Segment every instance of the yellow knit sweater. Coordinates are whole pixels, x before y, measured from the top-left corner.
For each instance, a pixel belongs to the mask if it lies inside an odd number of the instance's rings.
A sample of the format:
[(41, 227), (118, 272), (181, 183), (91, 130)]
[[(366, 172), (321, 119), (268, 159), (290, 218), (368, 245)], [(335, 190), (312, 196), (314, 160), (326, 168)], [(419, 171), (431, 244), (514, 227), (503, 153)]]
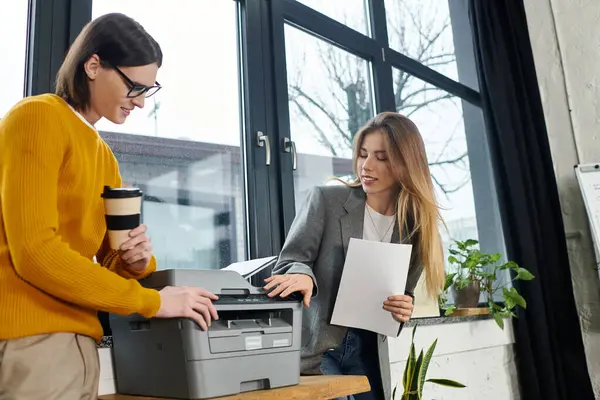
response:
[[(104, 186), (120, 187), (121, 180), (116, 159), (110, 149), (97, 132), (80, 119), (62, 99), (54, 95), (42, 95), (25, 99), (12, 108), (0, 121), (0, 340), (53, 332), (73, 332), (101, 339), (102, 331), (97, 315), (98, 310), (121, 314), (138, 313), (147, 317), (154, 316), (160, 307), (160, 297), (157, 291), (144, 288), (136, 281), (156, 270), (155, 258), (144, 272), (131, 271), (122, 263), (117, 253), (108, 247), (103, 205), (101, 194)], [(98, 263), (92, 262), (95, 255)]]

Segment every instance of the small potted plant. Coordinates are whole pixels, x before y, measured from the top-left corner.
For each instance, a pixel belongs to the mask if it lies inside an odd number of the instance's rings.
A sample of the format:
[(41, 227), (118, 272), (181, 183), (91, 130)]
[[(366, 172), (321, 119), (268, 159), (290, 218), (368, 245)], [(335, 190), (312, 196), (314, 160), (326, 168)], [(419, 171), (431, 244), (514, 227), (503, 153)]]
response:
[(412, 334), (412, 341), (408, 358), (403, 375), (402, 382), (403, 391), (402, 396), (398, 399), (396, 397), (398, 386), (395, 387), (392, 394), (392, 400), (421, 400), (423, 395), (424, 384), (428, 382), (431, 383), (456, 388), (462, 388), (467, 387), (461, 383), (447, 379), (426, 378), (428, 368), (437, 344), (437, 338), (429, 348), (425, 354), (421, 351), (418, 357), (416, 357), (414, 339), (417, 326), (414, 326)]
[[(513, 261), (500, 263), (501, 254), (487, 254), (477, 249), (478, 241), (470, 239), (465, 241), (455, 241), (455, 246), (449, 249), (450, 255), (448, 259), (450, 264), (457, 267), (457, 272), (447, 274), (443, 292), (440, 297), (440, 305), (446, 316), (450, 316), (458, 309), (472, 308), (477, 307), (480, 293), (485, 293), (488, 301), (487, 311), (491, 314), (500, 328), (504, 328), (504, 318), (516, 316), (513, 311), (516, 305), (526, 309), (526, 301), (514, 287), (506, 287), (516, 280), (528, 281), (535, 278), (527, 269), (520, 267)], [(514, 272), (514, 276), (511, 281), (503, 285), (495, 285), (499, 271), (505, 271), (510, 270)], [(494, 295), (501, 290), (504, 301), (503, 305), (494, 302)], [(447, 305), (448, 290), (453, 292), (455, 300), (455, 305)]]

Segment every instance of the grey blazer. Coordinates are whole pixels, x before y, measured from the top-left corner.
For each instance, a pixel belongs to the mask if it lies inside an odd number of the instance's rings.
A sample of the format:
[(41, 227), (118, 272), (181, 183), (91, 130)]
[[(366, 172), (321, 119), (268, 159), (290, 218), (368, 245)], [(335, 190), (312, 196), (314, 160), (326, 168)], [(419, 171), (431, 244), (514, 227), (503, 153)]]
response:
[[(273, 274), (300, 273), (308, 275), (313, 279), (314, 287), (310, 307), (303, 312), (302, 340), (302, 359), (301, 370), (303, 374), (321, 374), (320, 367), (321, 358), (325, 352), (340, 345), (346, 333), (347, 328), (330, 324), (333, 309), (340, 281), (350, 238), (362, 238), (366, 196), (362, 188), (351, 188), (343, 185), (314, 187), (308, 195), (306, 201), (295, 217), (276, 265), (273, 270)], [(391, 383), (388, 347), (384, 336), (378, 335), (379, 360), (383, 386), (387, 400), (391, 398)], [(418, 260), (418, 239), (413, 238), (412, 244), (409, 240), (402, 241), (413, 245), (410, 268), (405, 292), (412, 294), (423, 269)], [(391, 241), (395, 244), (399, 242), (399, 228), (396, 222)]]

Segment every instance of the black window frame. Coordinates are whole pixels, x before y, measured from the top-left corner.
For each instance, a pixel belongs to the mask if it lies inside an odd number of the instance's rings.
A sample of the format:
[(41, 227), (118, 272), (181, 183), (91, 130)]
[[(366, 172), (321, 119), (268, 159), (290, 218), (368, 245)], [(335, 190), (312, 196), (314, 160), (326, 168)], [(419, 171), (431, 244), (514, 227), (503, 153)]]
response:
[[(271, 1), (271, 24), (273, 53), (285, 55), (285, 42), (283, 26), (287, 23), (368, 61), (372, 66), (375, 112), (395, 111), (392, 72), (392, 68), (397, 68), (461, 99), (463, 103), (466, 135), (471, 163), (471, 177), (473, 182), (480, 247), (491, 252), (504, 252), (504, 243), (486, 134), (478, 134), (486, 131), (481, 111), (481, 94), (469, 86), (478, 86), (468, 12), (468, 2), (464, 0), (449, 0), (453, 32), (455, 38), (455, 49), (460, 80), (471, 85), (455, 81), (399, 52), (389, 47), (384, 0), (367, 0), (372, 32), (371, 38), (295, 0)], [(272, 60), (273, 86), (276, 92), (278, 126), (277, 151), (281, 156), (280, 180), (282, 188), (281, 204), (294, 205), (291, 155), (283, 151), (283, 139), (291, 139), (288, 108), (287, 86), (281, 82), (287, 82), (285, 57), (277, 57)], [(294, 218), (295, 210), (290, 206), (283, 210), (283, 240)]]

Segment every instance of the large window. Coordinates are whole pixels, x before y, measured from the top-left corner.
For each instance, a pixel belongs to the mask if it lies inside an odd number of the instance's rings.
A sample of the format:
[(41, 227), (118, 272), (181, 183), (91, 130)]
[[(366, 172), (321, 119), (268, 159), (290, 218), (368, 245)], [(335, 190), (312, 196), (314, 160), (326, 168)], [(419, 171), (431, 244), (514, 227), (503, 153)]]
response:
[(97, 126), (117, 154), (124, 181), (143, 188), (145, 193), (143, 219), (148, 226), (157, 256), (159, 268), (219, 268), (246, 258), (245, 190), (241, 148), (240, 97), (237, 37), (238, 16), (236, 2), (183, 0), (168, 2), (157, 0), (94, 0), (93, 5), (93, 18), (111, 12), (121, 12), (135, 18), (160, 44), (165, 58), (157, 79), (164, 88), (147, 101), (144, 109), (135, 111), (124, 125), (114, 125), (103, 119)]
[(27, 33), (28, 8), (29, 0), (12, 0), (0, 2), (0, 52), (1, 56), (0, 69), (0, 75), (2, 78), (2, 88), (0, 91), (0, 118), (19, 100), (23, 97), (24, 91)]
[(393, 73), (396, 110), (414, 121), (419, 128), (424, 140), (437, 198), (442, 208), (442, 214), (449, 231), (441, 230), (444, 237), (444, 248), (448, 248), (452, 239), (465, 240), (478, 238), (474, 197), (461, 100), (447, 92), (412, 76), (395, 67)]
[(385, 0), (386, 17), (390, 47), (428, 67), (445, 75), (454, 80), (458, 80), (456, 60), (448, 0)]
[(296, 210), (303, 201), (308, 190), (317, 185), (326, 184), (332, 177), (347, 177), (353, 175), (352, 160), (352, 142), (354, 135), (374, 114), (371, 89), (370, 66), (368, 62), (335, 46), (290, 26), (285, 27), (291, 138), (296, 145), (297, 159), (293, 174)]
[[(463, 83), (478, 91), (478, 85), (475, 76), (459, 76), (458, 63), (468, 63), (468, 61), (459, 57), (472, 56), (470, 47), (464, 41), (470, 34), (462, 35), (463, 31), (468, 31), (469, 27), (464, 25), (466, 18), (467, 5), (463, 0), (454, 1), (450, 0), (385, 0), (385, 5), (388, 37), (390, 48), (449, 78)], [(458, 46), (462, 51), (456, 51)]]
[[(463, 24), (467, 9), (466, 2), (430, 0), (423, 2), (407, 0), (379, 2), (370, 1), (370, 31), (364, 31), (351, 24), (360, 13), (355, 5), (346, 9), (338, 6), (337, 13), (306, 1), (302, 2), (345, 24), (348, 29), (320, 18), (317, 24), (313, 9), (298, 7), (293, 1), (283, 0), (274, 5), (272, 16), (276, 84), (278, 96), (279, 141), (283, 143), (282, 174), (284, 229), (289, 227), (300, 202), (304, 201), (306, 190), (314, 185), (325, 184), (332, 176), (352, 178), (351, 149), (353, 136), (366, 121), (379, 111), (394, 110), (409, 117), (417, 124), (424, 140), (435, 189), (447, 230), (440, 226), (446, 257), (454, 240), (477, 239), (484, 250), (504, 253), (499, 216), (489, 195), (495, 192), (484, 127), (468, 27)], [(387, 36), (370, 39), (369, 32), (385, 32)], [(421, 305), (426, 309), (438, 310), (434, 303)], [(458, 17), (460, 26), (454, 27), (451, 21)], [(285, 68), (287, 73), (283, 76), (277, 68)], [(295, 144), (290, 149), (285, 143)], [(287, 157), (291, 151), (296, 157)]]
[[(446, 251), (453, 239), (477, 238), (485, 251), (504, 253), (499, 214), (474, 61), (467, 0), (352, 0), (348, 1), (274, 0), (82, 0), (62, 3), (31, 0), (38, 6), (34, 28), (44, 35), (34, 35), (34, 63), (45, 66), (32, 75), (30, 88), (49, 88), (69, 42), (89, 19), (111, 12), (122, 12), (138, 20), (161, 44), (165, 60), (157, 78), (164, 88), (131, 116), (125, 125), (116, 126), (104, 121), (97, 125), (117, 156), (125, 182), (145, 189), (143, 219), (149, 226), (160, 268), (219, 268), (239, 260), (277, 255), (307, 190), (334, 177), (352, 179), (351, 147), (353, 136), (366, 121), (379, 112), (395, 110), (413, 119), (423, 136), (437, 194), (448, 231), (442, 230)], [(13, 53), (21, 75), (25, 43)], [(16, 85), (11, 95), (0, 94), (0, 102), (13, 95), (11, 103), (21, 95), (21, 87)], [(22, 6), (22, 32), (25, 39), (26, 6)], [(3, 46), (14, 46), (15, 41), (0, 41)], [(12, 16), (7, 23), (17, 24)]]
[(302, 3), (313, 8), (323, 14), (354, 29), (363, 34), (370, 35), (370, 30), (368, 8), (368, 0), (333, 0), (329, 1), (313, 0), (297, 0)]

